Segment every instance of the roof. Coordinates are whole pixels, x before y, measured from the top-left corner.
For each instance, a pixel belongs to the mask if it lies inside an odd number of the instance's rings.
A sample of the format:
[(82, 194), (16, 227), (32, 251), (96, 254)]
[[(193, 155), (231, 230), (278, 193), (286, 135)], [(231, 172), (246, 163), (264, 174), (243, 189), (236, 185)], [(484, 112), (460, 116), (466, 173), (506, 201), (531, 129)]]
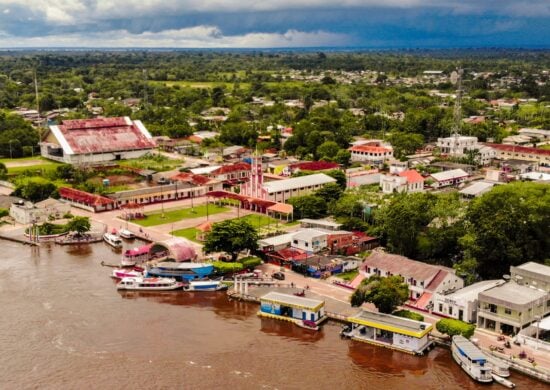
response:
[(434, 328), (431, 324), (424, 322), (417, 321), (405, 318), (382, 313), (381, 313), (362, 310), (353, 316), (347, 318), (347, 320), (353, 323), (359, 324), (410, 336), (420, 338), (430, 332)]
[(331, 162), (323, 161), (310, 161), (306, 162), (300, 162), (289, 165), (291, 169), (296, 169), (312, 171), (326, 170), (339, 168), (339, 164)]
[(211, 231), (213, 224), (212, 222), (208, 221), (207, 221), (198, 225), (195, 229), (196, 229), (202, 232), (206, 232)]
[(289, 214), (293, 213), (293, 206), (289, 204), (279, 203), (277, 203), (273, 205), (268, 207), (267, 211), (275, 212), (283, 214)]
[(192, 260), (196, 258), (196, 252), (194, 248), (191, 243), (187, 240), (182, 238), (177, 237), (173, 237), (163, 241), (155, 242), (152, 247), (157, 246), (161, 246), (167, 249), (170, 253), (175, 261), (180, 262)]
[(268, 193), (274, 193), (283, 191), (290, 190), (298, 189), (310, 186), (322, 185), (337, 182), (334, 178), (322, 173), (317, 174), (309, 175), (264, 183), (263, 186), (266, 189)]
[[(328, 236), (329, 232), (323, 231), (316, 229), (306, 228), (300, 230), (293, 234), (293, 239), (298, 239), (307, 241), (314, 238), (321, 236)], [(330, 232), (333, 233), (335, 232)]]
[(477, 182), (476, 182), (469, 186), (459, 191), (460, 194), (475, 196), (480, 195), (490, 190), (495, 184), (496, 183), (492, 183), (481, 181)]
[(470, 341), (464, 337), (460, 335), (456, 335), (452, 337), (452, 341), (460, 351), (462, 354), (466, 355), (473, 361), (486, 361), (486, 355), (477, 347)]
[(406, 170), (400, 173), (399, 172), (399, 176), (404, 177), (406, 178), (408, 183), (423, 182), (424, 180), (423, 176), (415, 170)]
[(550, 276), (550, 266), (546, 266), (546, 265), (534, 262), (528, 262), (514, 268), (524, 270), (531, 272), (539, 274), (546, 275)]
[(266, 294), (260, 298), (261, 302), (266, 302), (278, 304), (282, 304), (286, 306), (316, 311), (323, 307), (325, 303), (324, 301), (296, 296), (292, 295), (274, 292), (271, 292)]
[(378, 251), (374, 251), (371, 255), (366, 258), (360, 268), (364, 270), (367, 266), (371, 268), (375, 268), (389, 272), (394, 275), (400, 275), (413, 278), (420, 281), (423, 281), (434, 278), (440, 270), (451, 272), (451, 269), (445, 267), (432, 265), (409, 259), (403, 256)]
[(204, 176), (186, 172), (182, 172), (169, 178), (172, 180), (177, 181), (188, 182), (193, 184), (197, 186), (201, 186), (213, 180), (209, 178)]
[(463, 288), (456, 291), (450, 294), (446, 294), (444, 297), (455, 301), (460, 301), (471, 302), (477, 300), (480, 293), (489, 289), (496, 287), (505, 283), (505, 281), (501, 279), (496, 280), (488, 280), (479, 282)]
[(271, 246), (269, 245), (277, 246), (285, 244), (289, 244), (292, 240), (294, 233), (285, 233), (287, 234), (283, 234), (258, 240), (259, 247), (260, 246)]
[(484, 291), (479, 294), (479, 300), (488, 299), (492, 301), (505, 306), (520, 307), (527, 305), (547, 296), (547, 292), (530, 287), (520, 285), (514, 282), (509, 282), (500, 286)]
[(524, 153), (540, 155), (550, 156), (550, 150), (544, 149), (513, 145), (486, 143), (486, 145), (491, 147), (496, 150), (509, 152)]
[(222, 167), (219, 165), (213, 165), (215, 166), (210, 166), (198, 168), (190, 169), (190, 171), (191, 173), (199, 175), (204, 174), (209, 174)]
[(67, 199), (74, 202), (81, 203), (92, 206), (98, 206), (111, 204), (115, 201), (109, 198), (79, 190), (72, 188), (64, 187), (60, 187), (58, 190), (61, 198)]
[(229, 173), (234, 172), (243, 171), (247, 171), (251, 170), (251, 165), (245, 162), (238, 162), (238, 163), (227, 165), (222, 166), (212, 171), (211, 174), (216, 175)]
[(550, 175), (549, 173), (539, 172), (528, 172), (519, 175), (521, 179), (541, 181), (550, 181)]
[(352, 152), (360, 152), (377, 153), (381, 153), (392, 152), (392, 149), (387, 148), (378, 146), (358, 145), (354, 146), (350, 147), (352, 148), (347, 149)]
[(337, 222), (331, 221), (324, 219), (314, 219), (304, 218), (299, 220), (298, 221), (302, 224), (309, 224), (314, 225), (323, 226), (336, 229), (341, 228), (342, 224)]
[(63, 121), (61, 125), (56, 125), (50, 126), (50, 130), (57, 140), (65, 153), (71, 155), (79, 154), (102, 153), (121, 151), (151, 149), (155, 147), (155, 144), (150, 133), (139, 120), (133, 121), (128, 117), (117, 117), (113, 118), (103, 118), (89, 119), (67, 120)]
[(470, 176), (464, 170), (460, 169), (452, 169), (454, 170), (445, 171), (437, 173), (431, 174), (431, 177), (438, 181), (443, 181), (455, 179)]

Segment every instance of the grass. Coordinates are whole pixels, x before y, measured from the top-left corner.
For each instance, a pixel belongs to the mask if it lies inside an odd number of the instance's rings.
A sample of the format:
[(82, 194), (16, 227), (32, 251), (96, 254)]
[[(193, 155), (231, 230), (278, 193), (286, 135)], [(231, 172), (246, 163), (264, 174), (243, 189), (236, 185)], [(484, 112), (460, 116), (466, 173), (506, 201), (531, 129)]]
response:
[(265, 226), (271, 225), (275, 225), (277, 222), (277, 220), (268, 216), (257, 214), (250, 214), (245, 216), (238, 219), (243, 220), (244, 220), (251, 224), (253, 227), (257, 228), (261, 228)]
[(352, 281), (359, 273), (359, 271), (357, 270), (351, 270), (353, 271), (344, 272), (336, 275), (337, 277), (346, 281)]
[[(172, 223), (185, 219), (197, 218), (206, 216), (207, 210), (207, 205), (201, 205), (191, 209), (191, 208), (172, 210), (165, 210), (164, 214), (160, 211), (153, 213), (148, 213), (144, 219), (136, 220), (135, 223), (145, 227), (153, 226)], [(228, 207), (220, 207), (211, 203), (208, 207), (208, 211), (209, 215), (225, 212), (230, 210)]]
[(57, 167), (62, 164), (55, 162), (45, 162), (40, 164), (28, 166), (16, 167), (12, 167), (8, 168), (8, 175), (18, 175), (26, 171), (29, 171), (33, 173), (38, 173), (43, 176), (55, 171)]
[(192, 228), (181, 229), (177, 230), (171, 232), (171, 234), (175, 236), (182, 237), (195, 242), (200, 242), (196, 239), (196, 235), (198, 231), (196, 228), (192, 227)]
[(181, 166), (184, 161), (177, 159), (171, 159), (163, 156), (155, 155), (150, 155), (138, 159), (126, 160), (122, 161), (119, 165), (122, 167), (128, 167), (140, 169), (149, 169), (154, 170), (158, 172), (167, 171)]

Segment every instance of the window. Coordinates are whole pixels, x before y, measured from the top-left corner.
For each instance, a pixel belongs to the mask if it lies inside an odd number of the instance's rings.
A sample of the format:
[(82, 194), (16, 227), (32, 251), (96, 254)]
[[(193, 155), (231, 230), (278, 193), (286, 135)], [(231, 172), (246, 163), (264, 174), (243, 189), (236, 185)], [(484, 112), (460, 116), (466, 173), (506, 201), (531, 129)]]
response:
[(511, 309), (507, 308), (505, 308), (504, 312), (506, 313), (504, 314), (511, 315), (512, 313)]
[(298, 244), (298, 241), (297, 240), (293, 240), (293, 242), (294, 244)]
[(438, 309), (439, 312), (443, 312), (443, 306), (440, 302), (439, 307), (439, 311)]

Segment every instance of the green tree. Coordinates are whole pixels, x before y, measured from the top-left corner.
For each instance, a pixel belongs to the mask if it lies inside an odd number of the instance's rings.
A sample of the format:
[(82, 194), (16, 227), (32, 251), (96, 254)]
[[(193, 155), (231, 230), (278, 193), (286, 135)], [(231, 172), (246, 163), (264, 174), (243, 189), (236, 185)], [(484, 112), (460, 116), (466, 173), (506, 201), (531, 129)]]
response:
[(338, 164), (340, 164), (345, 167), (348, 167), (350, 163), (351, 156), (351, 152), (345, 149), (340, 149), (336, 155), (334, 159)]
[(57, 190), (56, 186), (52, 183), (44, 179), (36, 177), (34, 177), (19, 182), (16, 187), (13, 193), (14, 196), (18, 196), (28, 200), (34, 203), (44, 200), (50, 197), (57, 197)]
[(85, 217), (75, 216), (67, 223), (67, 227), (68, 231), (75, 232), (79, 235), (81, 235), (90, 231), (91, 229), (90, 217)]
[(316, 218), (325, 217), (327, 210), (327, 204), (326, 200), (318, 196), (314, 195), (304, 195), (306, 196), (293, 197), (288, 200), (288, 203), (292, 205), (294, 209), (294, 214), (295, 218)]
[(461, 335), (468, 339), (474, 334), (475, 329), (475, 325), (464, 322), (456, 319), (447, 318), (440, 320), (436, 323), (436, 329), (440, 332), (447, 335), (451, 336), (457, 335)]
[(402, 277), (396, 275), (388, 277), (382, 277), (374, 275), (362, 282), (358, 289), (354, 291), (351, 297), (351, 302), (352, 306), (359, 306), (366, 302), (373, 303), (381, 313), (390, 313), (394, 312), (396, 308), (404, 303), (408, 298), (409, 291), (407, 285), (403, 282)]
[(407, 155), (414, 154), (416, 150), (422, 147), (424, 143), (424, 138), (421, 134), (411, 133), (395, 132), (388, 138), (393, 148), (394, 152), (394, 156), (397, 158), (402, 158)]
[(214, 224), (211, 231), (207, 235), (204, 247), (203, 249), (205, 253), (220, 252), (226, 252), (231, 256), (232, 262), (237, 259), (239, 252), (247, 249), (253, 251), (257, 249), (257, 242), (259, 238), (257, 231), (250, 223), (245, 220), (239, 219), (231, 219)]
[(328, 203), (338, 200), (342, 196), (343, 192), (342, 188), (336, 183), (327, 183), (322, 187), (314, 193), (314, 195), (323, 199)]
[(331, 160), (336, 156), (340, 149), (339, 145), (336, 142), (332, 141), (325, 141), (325, 142), (318, 146), (316, 150), (316, 156), (320, 159), (324, 159)]
[(346, 189), (347, 185), (347, 179), (345, 174), (342, 170), (336, 169), (334, 169), (329, 171), (325, 172), (327, 175), (335, 179), (336, 179), (336, 183), (344, 190)]

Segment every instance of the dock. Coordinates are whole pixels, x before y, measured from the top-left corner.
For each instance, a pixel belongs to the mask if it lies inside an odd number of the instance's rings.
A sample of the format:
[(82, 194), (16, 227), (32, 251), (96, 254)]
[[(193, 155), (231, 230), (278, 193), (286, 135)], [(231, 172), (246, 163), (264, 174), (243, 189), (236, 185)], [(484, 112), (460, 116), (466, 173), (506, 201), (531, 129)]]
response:
[(12, 234), (15, 232), (0, 232), (0, 239), (2, 239), (14, 242), (32, 246), (40, 246), (40, 243), (34, 241), (30, 241), (26, 236), (18, 234)]

